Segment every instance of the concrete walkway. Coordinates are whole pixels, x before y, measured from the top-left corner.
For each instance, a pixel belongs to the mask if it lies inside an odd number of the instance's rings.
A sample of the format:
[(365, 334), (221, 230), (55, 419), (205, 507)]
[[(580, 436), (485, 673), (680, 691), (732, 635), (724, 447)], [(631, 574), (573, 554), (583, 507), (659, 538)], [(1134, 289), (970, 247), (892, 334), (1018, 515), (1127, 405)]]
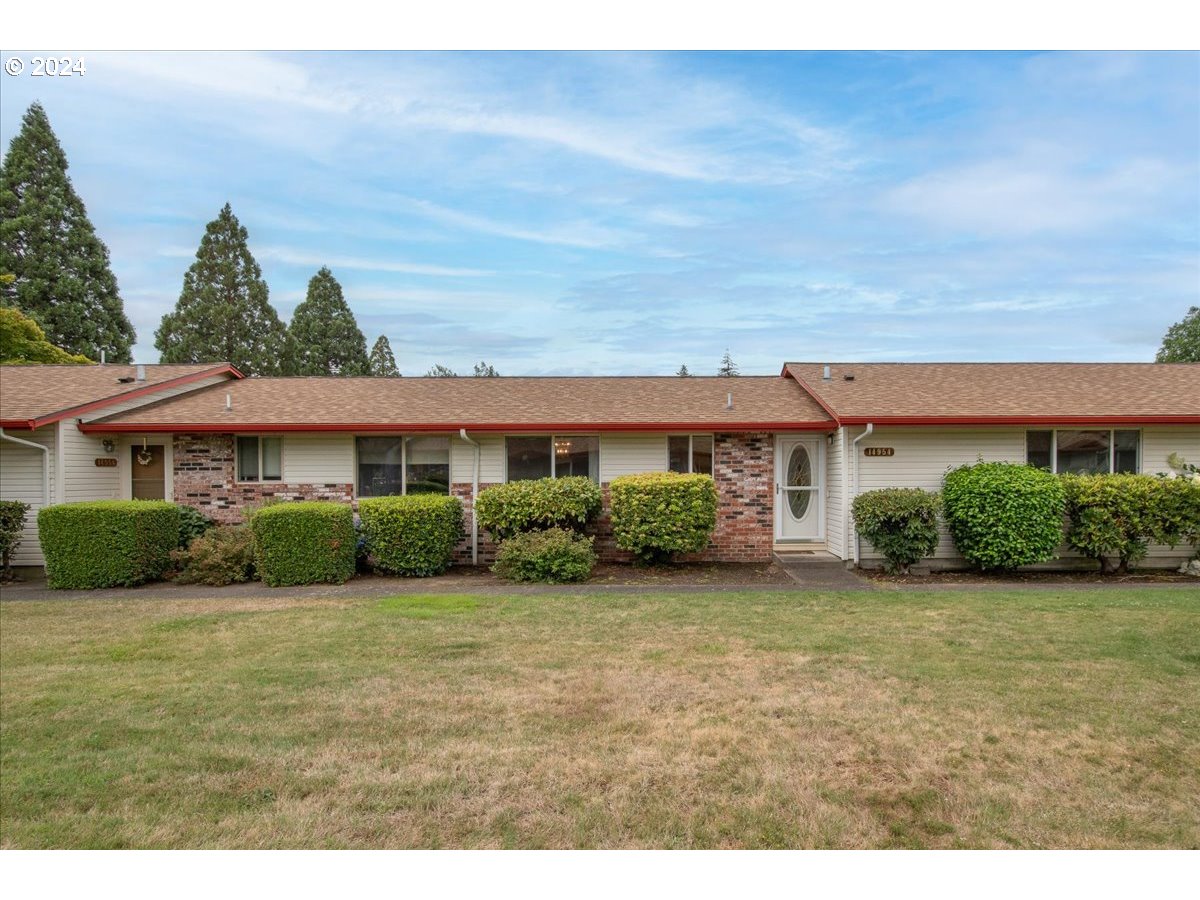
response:
[(877, 589), (877, 585), (870, 580), (847, 568), (845, 562), (828, 554), (822, 556), (804, 555), (776, 554), (774, 559), (802, 590), (830, 591), (869, 591)]

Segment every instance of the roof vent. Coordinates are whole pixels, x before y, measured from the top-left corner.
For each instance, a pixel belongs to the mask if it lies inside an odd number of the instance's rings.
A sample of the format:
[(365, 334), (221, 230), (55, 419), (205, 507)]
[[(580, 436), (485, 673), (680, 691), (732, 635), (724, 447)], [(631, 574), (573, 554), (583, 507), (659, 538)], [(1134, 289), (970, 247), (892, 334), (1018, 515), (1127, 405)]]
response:
[(230, 393), (227, 393), (225, 400), (225, 411), (232, 411), (232, 398)]
[(136, 381), (142, 382), (146, 380), (146, 372), (144, 364), (138, 364), (136, 367)]
[(734, 407), (733, 402), (733, 396), (732, 392), (727, 393), (727, 398), (726, 409), (731, 411)]
[(855, 380), (855, 376), (852, 374), (845, 374), (843, 377), (845, 381), (849, 382)]
[(832, 376), (831, 375), (831, 366), (827, 364), (828, 365), (824, 365), (823, 370), (822, 379), (825, 381), (830, 381)]

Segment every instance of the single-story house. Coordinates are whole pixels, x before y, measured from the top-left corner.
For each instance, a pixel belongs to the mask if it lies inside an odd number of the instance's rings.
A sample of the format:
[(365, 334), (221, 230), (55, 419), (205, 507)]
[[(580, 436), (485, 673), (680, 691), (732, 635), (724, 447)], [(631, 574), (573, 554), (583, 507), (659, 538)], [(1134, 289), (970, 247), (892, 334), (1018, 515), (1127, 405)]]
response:
[[(468, 512), (478, 491), (509, 480), (584, 474), (604, 487), (621, 474), (668, 470), (712, 474), (720, 496), (718, 527), (703, 559), (760, 562), (775, 553), (823, 551), (849, 562), (878, 565), (878, 553), (856, 537), (849, 507), (857, 492), (903, 485), (937, 490), (947, 469), (981, 459), (1025, 462), (1059, 471), (1168, 473), (1172, 454), (1200, 464), (1200, 364), (1064, 363), (786, 363), (777, 377), (246, 378), (230, 365), (167, 366), (3, 367), (0, 371), (0, 497), (41, 505), (100, 498), (165, 498), (194, 506), (218, 522), (241, 521), (247, 507), (267, 497), (329, 499), (352, 503), (360, 497), (436, 491), (460, 496)], [(461, 561), (487, 561), (492, 547), (468, 525)], [(32, 515), (17, 565), (41, 564)], [(1189, 548), (1154, 547), (1146, 564), (1177, 565)], [(950, 541), (943, 538), (933, 563), (947, 567), (962, 564)], [(597, 544), (604, 555), (619, 555), (601, 517)]]

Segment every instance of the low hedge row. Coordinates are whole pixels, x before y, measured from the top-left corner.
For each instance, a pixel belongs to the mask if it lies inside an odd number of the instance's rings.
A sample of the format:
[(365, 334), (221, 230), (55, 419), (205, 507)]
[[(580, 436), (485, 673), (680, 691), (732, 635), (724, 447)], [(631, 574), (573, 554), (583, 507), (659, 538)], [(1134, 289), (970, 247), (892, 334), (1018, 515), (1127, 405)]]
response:
[(581, 532), (601, 511), (602, 495), (600, 486), (585, 476), (515, 481), (487, 488), (475, 500), (475, 514), (480, 527), (489, 532), (497, 542), (520, 533), (555, 528), (566, 528)]
[(633, 553), (640, 562), (651, 563), (667, 562), (677, 553), (700, 552), (706, 548), (715, 529), (718, 498), (713, 478), (706, 475), (688, 475), (669, 472), (657, 472), (617, 477), (610, 484), (612, 528), (618, 546)]
[(411, 495), (362, 499), (359, 507), (368, 558), (379, 571), (408, 576), (430, 576), (443, 573), (452, 562), (455, 548), (464, 535), (462, 503), (455, 497), (431, 494)]
[(45, 561), (48, 587), (66, 589), (87, 589), (136, 585), (161, 578), (171, 567), (171, 553), (179, 544), (179, 512), (174, 504), (161, 501), (132, 500), (128, 501), (99, 501), (63, 504), (41, 508), (37, 516), (40, 543)]
[(6, 577), (10, 570), (12, 557), (21, 541), (26, 516), (31, 507), (22, 501), (8, 500), (0, 500), (0, 577)]
[(355, 534), (351, 506), (337, 502), (301, 501), (281, 503), (261, 508), (250, 517), (250, 525), (255, 541), (255, 563), (259, 577), (269, 586), (282, 586), (321, 583), (343, 583), (355, 574)]
[(584, 581), (588, 578), (596, 562), (592, 538), (569, 529), (552, 528), (547, 530), (521, 533), (505, 539), (499, 546), (493, 571), (502, 577), (517, 582), (568, 583)]
[(939, 540), (938, 519), (940, 508), (939, 495), (916, 488), (894, 488), (870, 491), (859, 495), (853, 500), (852, 513), (858, 533), (868, 540), (876, 550), (883, 554), (889, 572), (907, 574), (912, 565), (935, 552)]

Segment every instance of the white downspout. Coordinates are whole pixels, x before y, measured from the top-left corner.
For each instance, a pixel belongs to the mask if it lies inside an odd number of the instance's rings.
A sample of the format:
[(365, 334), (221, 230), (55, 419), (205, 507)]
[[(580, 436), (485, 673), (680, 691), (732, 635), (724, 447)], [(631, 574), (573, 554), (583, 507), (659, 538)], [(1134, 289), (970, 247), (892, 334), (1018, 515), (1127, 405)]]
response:
[(36, 449), (42, 452), (43, 456), (43, 482), (42, 495), (43, 499), (42, 507), (51, 506), (50, 492), (49, 447), (38, 443), (18, 438), (4, 432), (3, 428), (0, 428), (0, 439)]
[[(853, 486), (850, 501), (851, 507), (854, 499), (859, 495), (860, 471), (859, 461), (860, 457), (858, 445), (860, 441), (873, 433), (873, 423), (868, 422), (865, 431), (852, 441), (852, 451), (854, 455), (853, 464)], [(860, 561), (860, 537), (856, 526), (855, 535), (853, 560), (856, 568)]]
[(478, 565), (478, 522), (475, 510), (475, 505), (478, 492), (481, 448), (479, 443), (469, 438), (465, 428), (460, 428), (460, 438), (474, 447), (473, 462), (472, 492), (471, 496), (472, 516), (471, 548), (472, 554), (472, 565)]

